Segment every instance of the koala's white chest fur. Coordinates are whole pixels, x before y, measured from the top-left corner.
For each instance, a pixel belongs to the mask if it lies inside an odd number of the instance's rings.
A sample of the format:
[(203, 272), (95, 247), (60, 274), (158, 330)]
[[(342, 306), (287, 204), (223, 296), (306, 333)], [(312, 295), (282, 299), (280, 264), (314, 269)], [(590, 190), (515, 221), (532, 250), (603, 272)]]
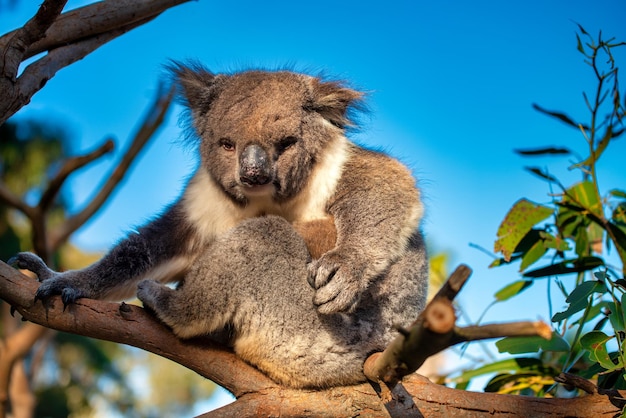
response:
[(239, 206), (226, 196), (206, 170), (200, 167), (188, 185), (183, 197), (185, 211), (187, 218), (197, 231), (199, 240), (206, 244), (212, 242), (215, 238), (238, 224), (245, 219), (270, 214), (281, 216), (291, 222), (321, 219), (327, 216), (327, 204), (335, 192), (342, 175), (344, 165), (350, 157), (350, 144), (346, 137), (338, 134), (328, 146), (329, 151), (325, 153), (323, 158), (317, 163), (308, 179), (307, 183), (300, 193), (292, 199), (283, 203), (276, 202), (271, 196), (255, 196), (250, 198), (246, 206)]

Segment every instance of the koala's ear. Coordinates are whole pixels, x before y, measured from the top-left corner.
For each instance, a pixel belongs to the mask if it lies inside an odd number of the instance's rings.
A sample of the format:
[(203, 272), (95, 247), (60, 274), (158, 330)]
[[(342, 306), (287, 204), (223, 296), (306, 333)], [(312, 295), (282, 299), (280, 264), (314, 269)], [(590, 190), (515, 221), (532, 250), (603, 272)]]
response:
[(349, 116), (350, 109), (357, 109), (362, 107), (363, 93), (357, 91), (346, 87), (342, 83), (333, 81), (322, 81), (314, 77), (311, 81), (312, 96), (311, 100), (305, 107), (309, 110), (315, 111), (334, 125), (343, 128), (347, 126), (351, 126), (352, 122)]
[(173, 61), (167, 66), (170, 73), (181, 90), (180, 94), (190, 108), (194, 110), (206, 111), (217, 95), (223, 76), (214, 74), (198, 63), (184, 64)]

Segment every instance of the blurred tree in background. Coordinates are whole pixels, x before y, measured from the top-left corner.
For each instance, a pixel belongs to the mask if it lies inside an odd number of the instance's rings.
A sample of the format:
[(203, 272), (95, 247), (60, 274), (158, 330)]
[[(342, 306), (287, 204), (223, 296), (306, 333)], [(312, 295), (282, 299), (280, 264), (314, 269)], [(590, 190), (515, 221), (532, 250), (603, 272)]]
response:
[[(130, 416), (188, 415), (196, 400), (209, 398), (216, 385), (192, 372), (157, 356), (114, 343), (46, 330), (25, 360), (25, 367), (36, 401), (34, 415), (40, 417), (93, 416), (95, 410)], [(0, 184), (22, 200), (33, 205), (41, 198), (49, 178), (53, 177), (71, 153), (71, 140), (65, 130), (59, 126), (31, 120), (15, 122), (11, 120), (0, 126)], [(0, 259), (5, 260), (20, 251), (33, 251), (30, 220), (16, 209), (3, 204), (0, 207)], [(63, 270), (85, 267), (102, 255), (86, 253), (70, 244), (63, 244), (51, 257), (55, 268)], [(48, 212), (48, 226), (53, 228), (61, 224), (67, 215), (68, 197), (60, 192)], [(9, 315), (9, 308), (2, 302), (0, 333), (18, 328), (20, 320)], [(140, 376), (141, 387), (133, 387), (132, 373)]]

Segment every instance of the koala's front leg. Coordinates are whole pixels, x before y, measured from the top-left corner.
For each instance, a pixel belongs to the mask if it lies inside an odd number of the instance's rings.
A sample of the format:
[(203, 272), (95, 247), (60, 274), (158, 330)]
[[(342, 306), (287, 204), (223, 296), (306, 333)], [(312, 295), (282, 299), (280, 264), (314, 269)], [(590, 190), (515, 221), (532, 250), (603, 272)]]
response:
[(160, 280), (169, 280), (187, 265), (183, 262), (194, 255), (187, 253), (190, 247), (189, 242), (194, 239), (193, 231), (185, 219), (179, 202), (171, 207), (163, 214), (131, 234), (114, 247), (99, 261), (83, 269), (63, 272), (55, 272), (48, 268), (40, 258), (30, 253), (20, 253), (10, 260), (14, 266), (33, 271), (42, 283), (36, 293), (36, 298), (45, 301), (55, 295), (61, 295), (64, 305), (74, 303), (78, 298), (111, 299), (120, 300), (134, 295), (137, 282), (148, 275), (157, 275)]
[(64, 306), (74, 302), (79, 298), (87, 296), (80, 289), (77, 275), (71, 272), (65, 273), (59, 273), (52, 270), (47, 266), (41, 258), (34, 254), (26, 252), (22, 252), (8, 260), (8, 264), (18, 268), (28, 270), (36, 274), (40, 282), (42, 282), (35, 295), (35, 301), (40, 300), (46, 300), (50, 295), (57, 294), (61, 295)]
[(406, 167), (383, 154), (357, 149), (345, 167), (333, 201), (329, 202), (329, 213), (334, 217), (337, 234), (337, 246), (309, 264), (309, 283), (316, 290), (313, 301), (320, 313), (327, 314), (352, 311), (357, 305), (363, 293), (367, 290), (374, 279), (385, 272), (393, 262), (404, 256), (409, 239), (418, 227), (422, 211), (422, 207), (414, 179)]

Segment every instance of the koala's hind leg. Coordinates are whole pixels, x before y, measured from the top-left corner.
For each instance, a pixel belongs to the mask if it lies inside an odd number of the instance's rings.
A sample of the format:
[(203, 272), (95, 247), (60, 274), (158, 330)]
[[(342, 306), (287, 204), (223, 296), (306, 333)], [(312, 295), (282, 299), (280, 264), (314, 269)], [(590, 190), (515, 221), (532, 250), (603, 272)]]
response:
[[(263, 312), (268, 313), (285, 297), (285, 292), (293, 286), (294, 277), (300, 276), (305, 279), (309, 254), (303, 240), (285, 219), (273, 216), (245, 220), (219, 239), (197, 257), (190, 269), (175, 290), (151, 280), (139, 281), (137, 295), (147, 308), (151, 310), (180, 337), (187, 338), (220, 331), (229, 323), (237, 327), (239, 332), (247, 332), (240, 328), (253, 329), (260, 320), (258, 316)], [(305, 281), (302, 281), (302, 292), (309, 290)]]
[(215, 330), (220, 329), (225, 325), (225, 321), (219, 321), (219, 316), (215, 315), (211, 312), (206, 315), (201, 315), (205, 309), (204, 305), (195, 306), (192, 298), (183, 288), (175, 290), (154, 280), (143, 280), (138, 283), (137, 294), (138, 298), (143, 302), (145, 308), (155, 313), (160, 320), (171, 328), (176, 335), (182, 338), (189, 338), (209, 333)]

